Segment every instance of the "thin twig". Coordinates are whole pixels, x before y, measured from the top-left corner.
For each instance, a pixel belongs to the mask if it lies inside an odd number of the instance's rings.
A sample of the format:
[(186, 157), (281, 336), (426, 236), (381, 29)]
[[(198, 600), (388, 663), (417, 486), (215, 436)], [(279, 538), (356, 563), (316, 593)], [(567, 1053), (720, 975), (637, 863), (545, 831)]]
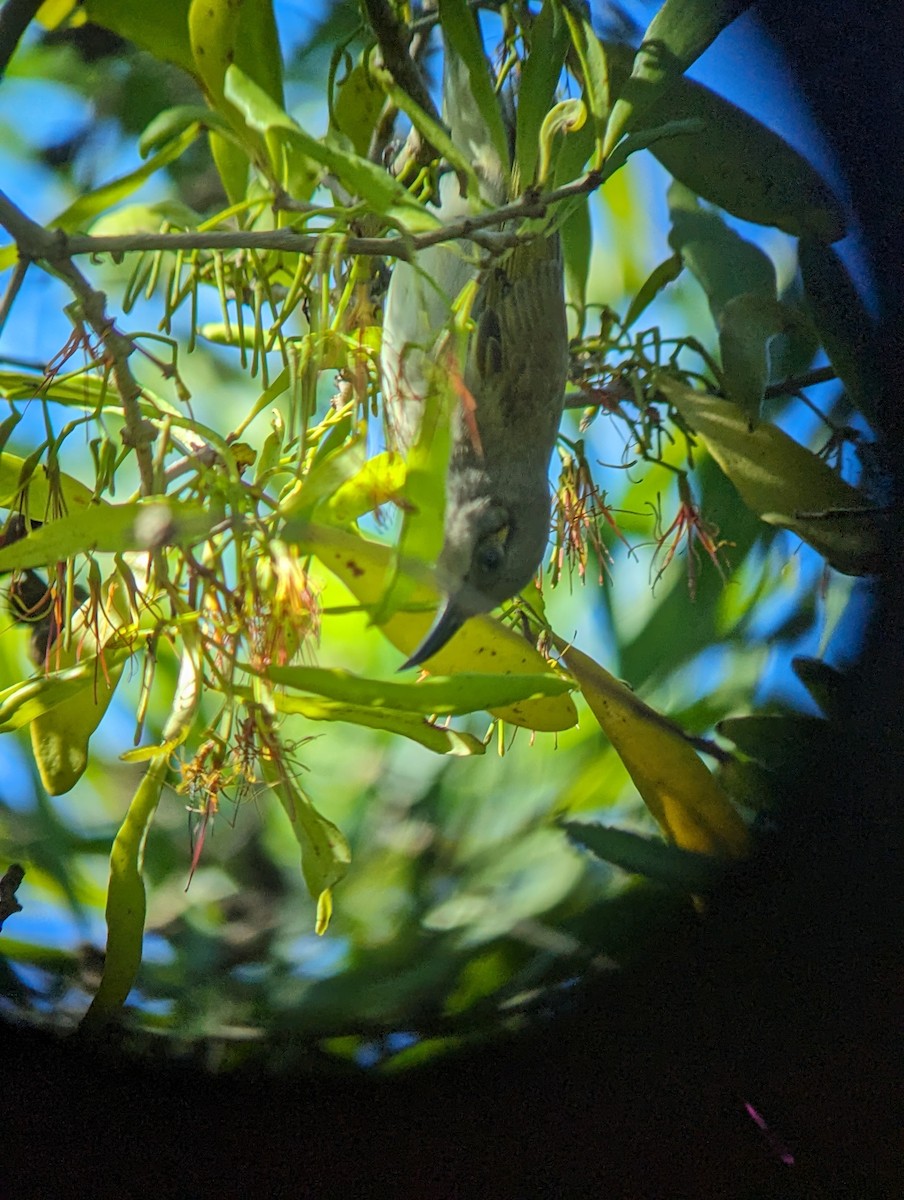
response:
[[(509, 203), (487, 212), (470, 215), (419, 234), (378, 237), (345, 236), (338, 233), (300, 234), (290, 229), (267, 231), (222, 231), (155, 233), (142, 233), (126, 235), (68, 235), (62, 231), (47, 232), (24, 217), (29, 226), (41, 232), (41, 239), (22, 242), (6, 219), (6, 203), (0, 192), (0, 221), (14, 236), (24, 257), (53, 266), (84, 255), (110, 254), (114, 256), (143, 251), (244, 250), (268, 250), (312, 254), (321, 249), (327, 240), (339, 240), (346, 254), (398, 258), (408, 261), (418, 252), (428, 247), (459, 239), (481, 243), (481, 232), (521, 218), (543, 218), (550, 207), (565, 200), (588, 194), (600, 187), (609, 174), (594, 170), (568, 184), (545, 193), (527, 192)], [(288, 200), (279, 205), (290, 210), (295, 206)]]
[(78, 300), (85, 320), (102, 343), (110, 363), (114, 383), (121, 400), (125, 425), (122, 435), (124, 442), (135, 449), (143, 495), (153, 494), (153, 465), (150, 446), (156, 436), (155, 427), (141, 416), (139, 401), (141, 389), (129, 367), (129, 358), (134, 349), (134, 343), (119, 331), (106, 312), (106, 295), (93, 288), (85, 276), (76, 268), (66, 247), (66, 236), (57, 231), (50, 232), (29, 218), (4, 193), (0, 191), (0, 223), (15, 241), (21, 262), (42, 262), (63, 280)]
[[(837, 379), (837, 375), (833, 367), (820, 367), (800, 375), (787, 378), (766, 388), (764, 395), (768, 398), (797, 393), (805, 388), (832, 381)], [(579, 392), (566, 396), (564, 408), (569, 409), (582, 409), (598, 407), (605, 407), (611, 403), (611, 391), (595, 403), (588, 393)], [(631, 401), (630, 393), (619, 397)], [(721, 396), (720, 392), (712, 392), (713, 397)]]

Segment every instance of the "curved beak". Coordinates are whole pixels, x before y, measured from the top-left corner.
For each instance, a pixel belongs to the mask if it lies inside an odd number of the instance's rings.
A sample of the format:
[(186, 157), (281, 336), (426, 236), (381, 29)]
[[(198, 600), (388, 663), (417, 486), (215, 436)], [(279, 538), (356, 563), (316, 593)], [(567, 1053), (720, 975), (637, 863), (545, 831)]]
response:
[(462, 609), (454, 598), (450, 598), (437, 617), (421, 644), (399, 669), (399, 672), (421, 664), (439, 652), (462, 626), (470, 614)]

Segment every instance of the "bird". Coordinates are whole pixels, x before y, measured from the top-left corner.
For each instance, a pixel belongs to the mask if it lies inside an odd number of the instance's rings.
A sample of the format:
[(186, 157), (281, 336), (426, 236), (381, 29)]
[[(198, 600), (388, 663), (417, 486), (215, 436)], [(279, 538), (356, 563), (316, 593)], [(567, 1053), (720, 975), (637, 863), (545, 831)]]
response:
[[(426, 637), (399, 670), (421, 665), (438, 652), (471, 616), (488, 612), (515, 596), (535, 576), (548, 543), (551, 508), (548, 474), (563, 409), (568, 366), (568, 340), (561, 247), (558, 232), (546, 229), (508, 246), (480, 268), (461, 245), (446, 242), (420, 252), (417, 263), (397, 261), (386, 297), (381, 357), (382, 389), (394, 445), (404, 453), (415, 441), (434, 372), (448, 370), (442, 350), (451, 304), (477, 273), (478, 284), (471, 310), (472, 324), (458, 390), (461, 397), (452, 417), (452, 445), (447, 474), (443, 541), (435, 571), (445, 599)], [(456, 146), (474, 165), (483, 202), (497, 206), (511, 197), (511, 162), (502, 160), (486, 122), (473, 99), (468, 71), (457, 52), (445, 45), (442, 112)], [(450, 171), (440, 178), (437, 214), (446, 223), (474, 210), (474, 199), (463, 195), (457, 176)]]

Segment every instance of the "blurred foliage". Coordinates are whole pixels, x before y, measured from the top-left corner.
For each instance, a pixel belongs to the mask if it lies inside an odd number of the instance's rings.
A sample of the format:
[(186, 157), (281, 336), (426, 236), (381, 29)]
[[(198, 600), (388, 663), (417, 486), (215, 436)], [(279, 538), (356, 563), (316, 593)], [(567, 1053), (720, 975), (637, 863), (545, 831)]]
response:
[[(153, 495), (142, 489), (108, 346), (61, 290), (70, 328), (48, 317), (40, 364), (0, 361), (8, 417), (0, 427), (0, 501), (8, 514), (0, 551), (11, 611), (0, 641), (0, 719), (10, 764), (0, 788), (2, 854), (27, 870), (2, 946), (4, 1014), (65, 1026), (122, 1017), (127, 1036), (155, 1034), (222, 1067), (262, 1053), (283, 1064), (319, 1044), (332, 1058), (404, 1063), (558, 1002), (581, 975), (629, 961), (702, 918), (699, 898), (749, 843), (748, 826), (775, 817), (794, 747), (825, 744), (827, 721), (753, 703), (774, 664), (827, 640), (848, 599), (850, 580), (881, 566), (868, 318), (835, 250), (845, 218), (826, 184), (780, 136), (682, 73), (736, 13), (729, 3), (688, 24), (668, 0), (648, 31), (665, 56), (600, 39), (578, 4), (508, 4), (482, 22), (484, 45), (507, 88), (520, 81), (516, 179), (572, 190), (548, 210), (563, 237), (572, 338), (570, 400), (560, 439), (552, 543), (541, 581), (497, 619), (473, 618), (418, 682), (391, 675), (427, 627), (438, 594), (427, 567), (397, 554), (398, 511), (405, 514), (405, 551), (431, 544), (442, 516), (442, 469), (418, 480), (380, 446), (380, 307), (393, 255), (353, 254), (348, 238), (416, 238), (435, 229), (436, 159), (390, 173), (409, 122), (433, 146), (443, 135), (384, 68), (357, 4), (333, 3), (303, 28), (269, 5), (159, 0), (153, 23), (111, 0), (59, 1), (41, 10), (53, 30), (20, 46), (2, 87), (13, 99), (1, 114), (19, 170), (37, 171), (48, 228), (107, 237), (222, 231), (240, 235), (234, 249), (162, 248), (151, 241), (84, 262), (130, 346), (141, 418), (153, 427)], [(83, 116), (59, 136), (33, 137), (15, 110), (16, 90), (49, 79)], [(9, 290), (7, 346), (42, 304), (32, 269)], [(820, 343), (840, 378), (817, 414), (804, 389)], [(796, 669), (831, 718), (832, 670), (814, 659)], [(429, 68), (433, 14), (415, 20), (412, 55)], [(449, 0), (438, 7), (446, 29), (470, 28), (467, 5)], [(784, 231), (777, 262), (748, 221)], [(253, 242), (254, 236), (295, 232), (302, 250)], [(472, 166), (450, 144), (445, 150), (465, 181)], [(800, 235), (802, 276), (786, 269), (796, 243)], [(650, 215), (668, 191), (668, 227)], [(14, 280), (17, 248), (0, 248)], [(479, 103), (497, 105), (487, 74)]]

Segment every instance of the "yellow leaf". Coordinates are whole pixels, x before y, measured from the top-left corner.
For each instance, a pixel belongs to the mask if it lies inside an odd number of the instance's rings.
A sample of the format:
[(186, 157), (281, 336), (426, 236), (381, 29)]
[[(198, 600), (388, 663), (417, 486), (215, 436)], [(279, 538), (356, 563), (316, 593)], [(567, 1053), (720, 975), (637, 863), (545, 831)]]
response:
[[(303, 522), (289, 523), (285, 532), (286, 540), (295, 540), (303, 550), (314, 555), (344, 583), (364, 608), (372, 611), (381, 601), (393, 570), (393, 549), (340, 529)], [(471, 617), (447, 645), (430, 660), (435, 674), (453, 675), (465, 672), (501, 674), (542, 674), (549, 670), (546, 660), (522, 637), (488, 616)], [(424, 611), (396, 612), (380, 625), (381, 632), (406, 656), (418, 646), (431, 625), (440, 594), (426, 572), (413, 579), (412, 605), (424, 605)], [(514, 725), (547, 732), (565, 730), (577, 724), (577, 712), (569, 694), (523, 700), (490, 710), (493, 715)]]
[(592, 712), (627, 769), (647, 807), (670, 841), (685, 849), (721, 857), (742, 857), (748, 849), (749, 838), (746, 826), (721, 787), (676, 725), (644, 703), (626, 686), (588, 656), (556, 639), (566, 664), (577, 681)]

